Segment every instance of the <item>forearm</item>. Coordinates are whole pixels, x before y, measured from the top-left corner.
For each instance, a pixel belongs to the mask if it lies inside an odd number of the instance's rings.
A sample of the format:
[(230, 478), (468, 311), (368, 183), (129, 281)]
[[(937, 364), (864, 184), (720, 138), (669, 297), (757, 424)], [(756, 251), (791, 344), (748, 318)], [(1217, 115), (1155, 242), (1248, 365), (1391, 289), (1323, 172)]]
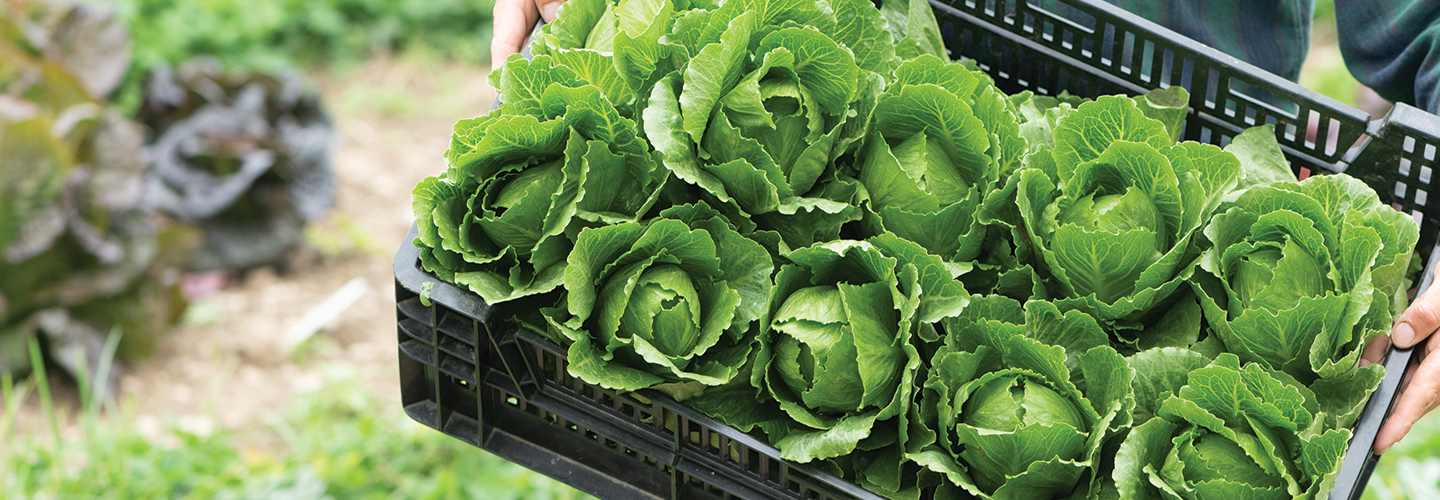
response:
[(1434, 113), (1440, 97), (1437, 93), (1437, 84), (1440, 80), (1440, 0), (1335, 0), (1335, 10), (1342, 54), (1351, 73), (1361, 82), (1388, 100), (1408, 103)]

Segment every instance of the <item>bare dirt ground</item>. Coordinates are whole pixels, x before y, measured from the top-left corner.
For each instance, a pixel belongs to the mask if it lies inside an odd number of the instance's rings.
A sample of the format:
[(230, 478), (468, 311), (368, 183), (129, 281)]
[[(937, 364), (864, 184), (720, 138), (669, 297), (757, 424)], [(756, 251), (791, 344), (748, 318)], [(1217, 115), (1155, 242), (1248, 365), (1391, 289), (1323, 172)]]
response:
[[(393, 283), (390, 259), (411, 225), (410, 190), (420, 179), (444, 170), (443, 156), (454, 121), (486, 113), (494, 96), (486, 82), (487, 68), (409, 58), (371, 60), (364, 65), (314, 76), (338, 131), (332, 160), (339, 186), (336, 205), (331, 214), (313, 226), (311, 239), (316, 249), (297, 259), (293, 269), (283, 275), (269, 269), (253, 272), (193, 304), (193, 321), (165, 338), (152, 358), (130, 364), (121, 382), (121, 400), (131, 404), (141, 433), (158, 434), (170, 422), (200, 433), (219, 427), (240, 431), (256, 429), (269, 416), (283, 410), (290, 399), (325, 383), (319, 371), (338, 364), (350, 367), (364, 385), (383, 396), (399, 402)], [(295, 352), (282, 346), (285, 332), (324, 299), (355, 278), (363, 279), (367, 291), (323, 331)]]

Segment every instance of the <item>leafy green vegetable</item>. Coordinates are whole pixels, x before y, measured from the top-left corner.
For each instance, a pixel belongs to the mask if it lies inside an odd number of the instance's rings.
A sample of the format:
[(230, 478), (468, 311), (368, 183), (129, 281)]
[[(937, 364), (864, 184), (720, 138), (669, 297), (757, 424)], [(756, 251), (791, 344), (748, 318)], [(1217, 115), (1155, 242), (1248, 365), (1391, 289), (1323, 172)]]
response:
[(654, 387), (682, 400), (706, 386), (720, 385), (733, 379), (753, 348), (751, 328), (764, 311), (769, 295), (773, 265), (764, 247), (738, 233), (718, 212), (701, 203), (670, 208), (649, 224), (629, 223), (582, 230), (565, 272), (566, 307), (545, 310), (548, 323), (571, 341), (568, 357), (570, 373), (586, 381), (609, 388), (631, 391)]
[(950, 62), (933, 13), (926, 1), (886, 2), (879, 10), (863, 0), (570, 0), (534, 40), (534, 61), (513, 59), (491, 77), (502, 103), (493, 114), (457, 124), (446, 174), (416, 188), (422, 262), (440, 277), (469, 286), (492, 303), (527, 295), (544, 313), (519, 322), (568, 347), (568, 373), (590, 384), (621, 391), (657, 390), (777, 447), (783, 459), (817, 465), (889, 498), (1316, 498), (1327, 493), (1355, 416), (1379, 379), (1381, 367), (1358, 368), (1358, 350), (1403, 308), (1417, 230), (1356, 180), (1341, 176), (1295, 181), (1269, 127), (1236, 135), (1226, 148), (1183, 141), (1191, 96), (1178, 86), (1135, 97), (1007, 95), (972, 61)]
[(296, 72), (268, 74), (222, 71), (213, 59), (197, 58), (177, 67), (159, 66), (147, 76), (143, 103), (137, 117), (150, 131), (145, 151), (153, 174), (148, 201), (172, 216), (202, 231), (205, 241), (186, 266), (193, 271), (247, 269), (280, 263), (295, 249), (304, 244), (305, 224), (323, 215), (334, 203), (337, 188), (328, 153), (334, 142), (334, 130), (321, 105), (319, 93)]
[(905, 2), (895, 1), (882, 3), (881, 12), (895, 45), (895, 53), (899, 59), (908, 60), (924, 55), (931, 55), (944, 59), (948, 62), (944, 41), (932, 9), (926, 0), (909, 0)]
[(200, 2), (181, 0), (102, 0), (85, 3), (114, 9), (122, 34), (127, 28), (131, 35), (129, 43), (119, 43), (112, 38), (92, 37), (90, 17), (82, 16), (77, 41), (123, 50), (126, 55), (105, 60), (87, 60), (87, 67), (116, 67), (124, 83), (109, 95), (127, 114), (135, 112), (143, 98), (146, 76), (161, 66), (175, 66), (197, 57), (214, 57), (228, 70), (272, 72), (289, 67), (319, 67), (356, 65), (371, 57), (387, 57), (420, 49), (425, 53), (473, 64), (487, 63), (494, 0), (435, 0), (423, 2), (356, 0), (320, 0), (304, 2), (285, 0), (220, 0)]
[[(527, 95), (510, 86), (508, 108), (457, 124), (446, 158), (449, 168), (443, 177), (431, 177), (421, 182), (414, 191), (414, 208), (419, 226), (422, 263), (439, 277), (467, 286), (491, 304), (553, 290), (563, 282), (566, 257), (573, 245), (564, 231), (573, 224), (608, 224), (637, 220), (653, 206), (668, 175), (651, 158), (647, 142), (636, 135), (634, 122), (620, 116), (598, 87), (569, 78), (574, 76), (543, 55), (530, 62), (516, 57), (499, 70), (498, 80), (537, 82)], [(526, 114), (506, 114), (512, 109), (525, 109)]]
[[(804, 462), (850, 454), (878, 422), (906, 418), (921, 357), (912, 343), (922, 302), (922, 276), (944, 270), (937, 258), (911, 260), (924, 254), (912, 243), (883, 235), (868, 241), (839, 240), (797, 250), (786, 256), (793, 263), (782, 267), (776, 277), (767, 314), (762, 319), (752, 384), (777, 402), (788, 417), (783, 424), (765, 428), (784, 458)], [(940, 315), (952, 315), (965, 305), (963, 301), (953, 301)], [(870, 442), (866, 450), (889, 444)], [(900, 437), (881, 438), (893, 443)], [(876, 464), (880, 467), (899, 466), (895, 464)]]
[(948, 480), (936, 493), (936, 498), (964, 498), (971, 494), (983, 498), (1097, 498), (1101, 487), (1100, 453), (1106, 438), (1129, 426), (1134, 372), (1108, 344), (1095, 321), (1077, 310), (1060, 318), (1054, 307), (1041, 301), (1027, 304), (1024, 323), (1011, 322), (1019, 319), (1019, 304), (1003, 297), (984, 297), (983, 305), (946, 322), (946, 342), (934, 355), (918, 412), (927, 434), (918, 450), (909, 451), (907, 456)]
[[(1052, 287), (1060, 309), (1082, 309), (1118, 332), (1123, 343), (1134, 343), (1147, 333), (1147, 325), (1164, 321), (1148, 317), (1158, 313), (1183, 313), (1188, 307), (1169, 307), (1177, 300), (1194, 300), (1184, 294), (1176, 295), (1195, 267), (1199, 252), (1197, 232), (1240, 178), (1241, 164), (1234, 156), (1213, 146), (1191, 142), (1171, 144), (1171, 134), (1164, 123), (1151, 119), (1133, 98), (1112, 96), (1085, 103), (1060, 117), (1053, 131), (1054, 148), (1047, 163), (1017, 172), (1018, 204), (1026, 232), (1020, 236), (1038, 244), (1040, 261), (1053, 278)], [(1046, 154), (1042, 146), (1032, 156)], [(1176, 88), (1181, 99), (1185, 91)]]
[(852, 179), (837, 174), (834, 161), (858, 145), (884, 79), (875, 71), (889, 67), (891, 57), (882, 50), (890, 47), (879, 40), (879, 16), (867, 7), (852, 5), (860, 0), (836, 2), (837, 9), (869, 14), (840, 19), (808, 2), (754, 2), (730, 2), (706, 19), (676, 23), (677, 32), (667, 38), (691, 55), (688, 66), (667, 75), (651, 92), (643, 120), (645, 129), (669, 169), (737, 217), (779, 232), (792, 248), (839, 237), (839, 226), (860, 216), (854, 206), (860, 195)]
[(636, 117), (635, 109), (642, 106), (650, 94), (650, 90), (660, 78), (685, 64), (689, 55), (672, 45), (661, 42), (661, 37), (668, 33), (677, 13), (675, 4), (668, 0), (625, 0), (617, 3), (606, 0), (577, 0), (561, 5), (564, 12), (555, 21), (542, 27), (532, 45), (535, 54), (552, 56), (560, 64), (568, 66), (584, 79), (602, 88), (610, 100), (628, 117)]
[[(1333, 486), (1351, 433), (1345, 429), (1327, 429), (1300, 387), (1290, 384), (1255, 363), (1241, 365), (1238, 357), (1225, 353), (1207, 366), (1187, 373), (1184, 386), (1172, 388), (1171, 394), (1158, 404), (1158, 415), (1136, 426), (1124, 441), (1115, 460), (1113, 477), (1121, 499), (1171, 498), (1323, 498)], [(1177, 350), (1162, 357), (1184, 352)]]
[(987, 229), (975, 219), (984, 195), (997, 188), (1003, 172), (1017, 166), (1028, 145), (1019, 135), (1018, 120), (999, 91), (985, 79), (960, 65), (948, 64), (936, 56), (924, 55), (899, 65), (895, 81), (877, 101), (874, 127), (863, 158), (858, 161), (858, 177), (870, 195), (870, 204), (877, 211), (884, 229), (921, 244), (930, 252), (958, 262), (976, 260), (982, 252)]
[(194, 244), (192, 234), (183, 228), (165, 227), (145, 198), (148, 170), (140, 152), (143, 129), (101, 100), (119, 81), (112, 63), (125, 61), (127, 41), (108, 13), (83, 4), (0, 5), (0, 136), (0, 347), (0, 374), (31, 369), (25, 346), (38, 337), (51, 360), (72, 374), (97, 374), (110, 330), (118, 327), (124, 334), (118, 354), (129, 359), (148, 352), (186, 307), (175, 283), (161, 273), (179, 265)]
[(1419, 230), (1413, 219), (1380, 203), (1373, 191), (1361, 181), (1345, 176), (1315, 176), (1300, 182), (1276, 182), (1248, 187), (1213, 220), (1204, 232), (1212, 245), (1201, 257), (1202, 274), (1196, 282), (1206, 320), (1228, 350), (1244, 361), (1260, 363), (1312, 386), (1327, 411), (1343, 427), (1349, 427), (1384, 374), (1380, 366), (1359, 367), (1361, 350), (1370, 339), (1388, 332), (1394, 314), (1404, 308), (1403, 277)]

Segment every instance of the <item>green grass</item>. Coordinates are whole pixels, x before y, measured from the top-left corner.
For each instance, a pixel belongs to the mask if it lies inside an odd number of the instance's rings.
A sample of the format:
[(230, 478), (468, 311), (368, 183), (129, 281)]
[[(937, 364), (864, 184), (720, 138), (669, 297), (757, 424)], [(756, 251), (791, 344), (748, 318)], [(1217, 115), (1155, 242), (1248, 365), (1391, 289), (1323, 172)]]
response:
[(1382, 456), (1370, 481), (1364, 498), (1368, 500), (1427, 499), (1440, 498), (1440, 457), (1436, 457), (1440, 450), (1440, 414), (1432, 413), (1418, 422), (1404, 439)]
[(123, 85), (110, 99), (130, 112), (139, 108), (144, 77), (159, 65), (178, 65), (196, 56), (213, 56), (226, 67), (271, 72), (287, 67), (344, 67), (359, 64), (369, 57), (423, 50), (445, 59), (477, 64), (488, 62), (494, 0), (99, 0), (99, 4), (112, 8), (130, 33), (132, 65)]
[[(133, 408), (102, 411), (94, 398), (86, 398), (74, 428), (62, 429), (66, 411), (52, 402), (43, 369), (19, 384), (4, 375), (0, 385), (0, 498), (249, 499), (253, 498), (314, 499), (568, 499), (585, 497), (574, 489), (410, 421), (397, 406), (366, 391), (352, 372), (338, 367), (327, 371), (325, 388), (299, 398), (267, 426), (280, 443), (246, 444), (240, 435), (222, 429), (202, 436), (171, 423), (162, 439), (147, 439), (135, 430)], [(16, 433), (13, 420), (23, 401), (38, 397), (48, 425), (45, 432)]]

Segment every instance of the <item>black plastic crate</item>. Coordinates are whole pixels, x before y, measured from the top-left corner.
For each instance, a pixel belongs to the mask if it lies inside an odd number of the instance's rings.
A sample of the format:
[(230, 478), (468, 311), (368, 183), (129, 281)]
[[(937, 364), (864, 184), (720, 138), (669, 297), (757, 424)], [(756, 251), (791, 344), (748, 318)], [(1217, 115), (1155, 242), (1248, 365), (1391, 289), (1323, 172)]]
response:
[[(810, 466), (782, 461), (778, 449), (687, 407), (656, 391), (644, 390), (635, 395), (617, 393), (574, 378), (566, 370), (565, 349), (537, 335), (494, 320), (493, 310), (471, 293), (438, 280), (418, 267), (418, 252), (411, 243), (416, 234), (413, 228), (395, 256), (397, 316), (402, 403), (411, 419), (602, 498), (711, 499), (879, 499), (855, 484)], [(419, 295), (427, 287), (430, 306)]]
[[(565, 349), (539, 336), (504, 323), (476, 295), (443, 282), (419, 269), (413, 229), (395, 256), (397, 319), (403, 407), (419, 422), (603, 498), (695, 498), (879, 499), (876, 495), (816, 467), (783, 461), (776, 449), (651, 390), (622, 395), (573, 378), (565, 371)], [(1363, 180), (1396, 209), (1411, 214), (1420, 225), (1419, 254), (1428, 261), (1419, 290), (1430, 286), (1440, 252), (1434, 252), (1440, 212), (1426, 204), (1440, 139), (1440, 118), (1401, 103), (1381, 120), (1188, 39), (1110, 5), (1079, 0), (930, 0), (952, 56), (974, 59), (1007, 92), (1026, 90), (1051, 95), (1064, 91), (1087, 97), (1119, 93), (1135, 95), (1171, 85), (1186, 86), (1192, 100), (1183, 138), (1223, 146), (1248, 126), (1275, 124), (1279, 143), (1298, 176), (1343, 172)], [(1360, 417), (1331, 500), (1359, 499), (1378, 458), (1368, 451), (1393, 404), (1412, 351), (1395, 349), (1386, 360), (1387, 376)], [(427, 289), (431, 306), (419, 297)]]
[[(564, 348), (544, 338), (504, 322), (473, 294), (439, 280), (420, 269), (413, 228), (395, 255), (397, 322), (402, 403), (407, 414), (416, 421), (597, 496), (610, 499), (881, 499), (851, 482), (810, 466), (782, 460), (777, 449), (652, 390), (639, 390), (638, 397), (601, 388), (568, 375)], [(1376, 459), (1368, 450), (1392, 403), (1411, 350), (1396, 350), (1385, 363), (1389, 373), (1361, 416), (1332, 499), (1359, 498)], [(1440, 252), (1432, 252), (1429, 270), (1435, 268)], [(427, 287), (430, 306), (419, 296)], [(1421, 290), (1431, 284), (1428, 270)]]

